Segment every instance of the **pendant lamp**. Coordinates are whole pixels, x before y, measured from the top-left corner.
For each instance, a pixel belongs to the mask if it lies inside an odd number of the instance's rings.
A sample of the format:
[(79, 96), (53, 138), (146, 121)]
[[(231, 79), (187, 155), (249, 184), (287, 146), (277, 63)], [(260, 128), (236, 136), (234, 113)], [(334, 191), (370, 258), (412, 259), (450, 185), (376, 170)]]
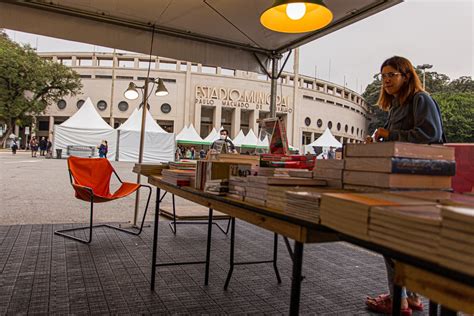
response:
[(284, 33), (301, 33), (313, 31), (327, 26), (333, 20), (333, 14), (326, 6), (322, 0), (275, 0), (272, 6), (262, 13), (260, 20), (262, 25), (271, 30)]

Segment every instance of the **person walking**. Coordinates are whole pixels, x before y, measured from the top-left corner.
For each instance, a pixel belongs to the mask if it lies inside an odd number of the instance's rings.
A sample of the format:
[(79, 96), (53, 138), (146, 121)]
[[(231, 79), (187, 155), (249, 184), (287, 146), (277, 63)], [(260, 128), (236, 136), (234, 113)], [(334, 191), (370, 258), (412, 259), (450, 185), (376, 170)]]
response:
[(45, 138), (46, 137), (41, 137), (40, 141), (39, 142), (40, 156), (45, 156), (47, 148), (47, 142)]
[(14, 138), (11, 143), (10, 145), (11, 151), (12, 149), (12, 154), (15, 155), (18, 148), (18, 144), (16, 139)]
[(52, 143), (48, 138), (46, 146), (46, 158), (52, 158)]
[(106, 140), (103, 140), (101, 144), (98, 146), (99, 152), (99, 158), (107, 158), (108, 148), (108, 144)]
[(37, 157), (38, 146), (38, 142), (36, 138), (36, 136), (32, 136), (32, 137), (29, 143), (31, 151), (31, 157)]

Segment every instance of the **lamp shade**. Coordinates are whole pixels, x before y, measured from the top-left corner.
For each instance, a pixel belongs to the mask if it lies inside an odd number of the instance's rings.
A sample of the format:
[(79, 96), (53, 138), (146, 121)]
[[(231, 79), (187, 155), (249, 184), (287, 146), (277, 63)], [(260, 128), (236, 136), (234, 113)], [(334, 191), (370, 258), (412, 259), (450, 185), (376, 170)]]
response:
[(138, 98), (139, 97), (139, 93), (138, 93), (136, 85), (132, 82), (130, 82), (129, 86), (125, 92), (124, 93), (124, 97), (129, 100), (134, 100)]
[(326, 6), (322, 0), (275, 0), (272, 6), (262, 13), (260, 20), (262, 25), (271, 30), (284, 33), (301, 33), (313, 31), (327, 26), (333, 20), (333, 14)]
[(155, 94), (157, 96), (164, 96), (168, 95), (168, 91), (165, 86), (163, 80), (160, 78), (158, 81), (158, 85)]

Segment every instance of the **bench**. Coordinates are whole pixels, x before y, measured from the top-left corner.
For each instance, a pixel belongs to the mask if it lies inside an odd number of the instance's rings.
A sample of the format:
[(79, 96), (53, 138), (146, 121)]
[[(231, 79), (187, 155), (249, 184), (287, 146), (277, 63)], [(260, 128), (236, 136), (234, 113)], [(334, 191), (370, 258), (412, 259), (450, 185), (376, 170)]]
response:
[(67, 156), (72, 156), (70, 155), (81, 157), (87, 157), (89, 158), (94, 157), (95, 153), (95, 147), (93, 146), (84, 146), (72, 145), (68, 145), (67, 148)]

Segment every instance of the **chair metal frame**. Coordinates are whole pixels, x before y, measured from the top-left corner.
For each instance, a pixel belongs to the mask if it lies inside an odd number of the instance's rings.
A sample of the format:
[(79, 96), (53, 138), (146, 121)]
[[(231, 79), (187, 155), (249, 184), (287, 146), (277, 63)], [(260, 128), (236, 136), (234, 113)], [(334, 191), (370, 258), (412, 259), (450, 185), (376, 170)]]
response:
[[(152, 192), (152, 188), (148, 185), (144, 185), (140, 184), (137, 190), (143, 187), (149, 189), (149, 192), (141, 224), (139, 228), (135, 228), (134, 227), (135, 231), (126, 229), (111, 225), (105, 224), (93, 225), (93, 217), (94, 195), (93, 188), (83, 187), (88, 190), (90, 194), (90, 225), (74, 228), (58, 230), (55, 231), (54, 234), (83, 243), (88, 244), (92, 241), (92, 234), (93, 228), (101, 227), (105, 227), (123, 232), (137, 236), (140, 235), (143, 229), (144, 223), (148, 208)], [(89, 229), (89, 239), (83, 239), (64, 233), (68, 232), (80, 230), (84, 230), (85, 229)], [(68, 165), (68, 169), (69, 173), (70, 183), (73, 184), (75, 180)], [(115, 175), (120, 182), (120, 183), (124, 183), (113, 168), (111, 169)]]

